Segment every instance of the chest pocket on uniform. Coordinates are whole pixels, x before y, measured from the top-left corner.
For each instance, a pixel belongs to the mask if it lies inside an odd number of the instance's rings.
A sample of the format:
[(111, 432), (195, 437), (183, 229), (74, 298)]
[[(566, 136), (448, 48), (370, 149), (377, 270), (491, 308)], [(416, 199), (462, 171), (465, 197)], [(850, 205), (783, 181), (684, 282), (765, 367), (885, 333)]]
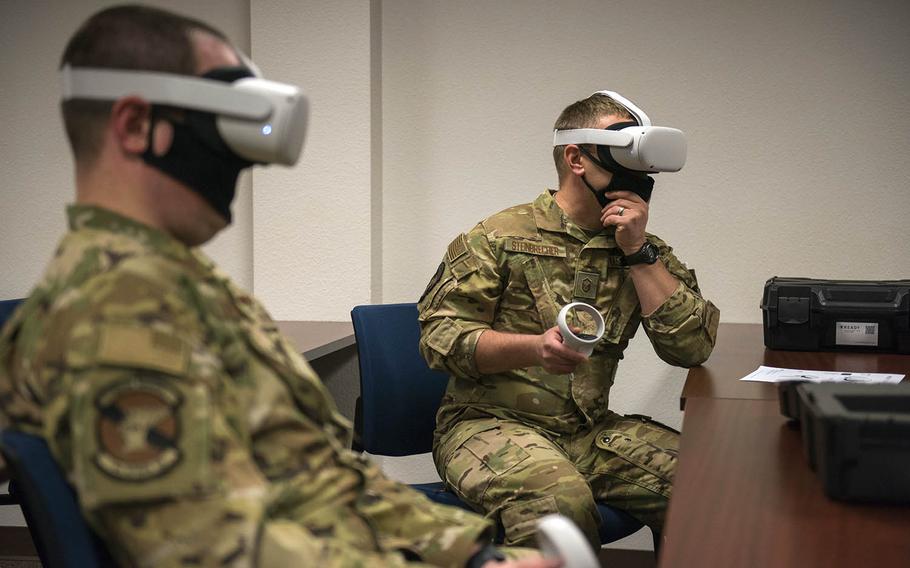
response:
[(559, 308), (554, 294), (545, 276), (539, 259), (535, 256), (528, 255), (520, 258), (516, 258), (511, 267), (509, 279), (500, 301), (496, 327), (517, 332), (540, 333), (555, 325)]

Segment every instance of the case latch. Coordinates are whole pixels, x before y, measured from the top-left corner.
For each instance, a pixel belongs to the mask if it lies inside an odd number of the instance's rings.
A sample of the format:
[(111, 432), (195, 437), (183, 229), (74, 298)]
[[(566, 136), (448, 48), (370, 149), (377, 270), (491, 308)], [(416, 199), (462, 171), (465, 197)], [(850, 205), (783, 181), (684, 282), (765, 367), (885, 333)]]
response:
[(810, 311), (810, 299), (807, 297), (778, 297), (778, 322), (788, 324), (803, 324), (809, 321)]

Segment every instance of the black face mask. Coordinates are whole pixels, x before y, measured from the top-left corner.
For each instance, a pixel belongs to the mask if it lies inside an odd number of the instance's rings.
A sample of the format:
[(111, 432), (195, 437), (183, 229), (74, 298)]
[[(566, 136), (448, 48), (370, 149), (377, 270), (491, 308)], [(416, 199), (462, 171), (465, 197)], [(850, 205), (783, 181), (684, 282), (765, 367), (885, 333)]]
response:
[[(606, 207), (611, 201), (605, 194), (612, 191), (624, 190), (632, 192), (640, 196), (647, 203), (650, 199), (654, 183), (654, 179), (644, 173), (625, 168), (614, 159), (610, 151), (610, 146), (598, 145), (596, 147), (598, 156), (596, 157), (583, 147), (579, 145), (579, 150), (600, 168), (613, 174), (611, 181), (605, 188), (598, 190), (591, 186), (583, 174), (581, 179), (596, 198), (601, 207)], [(637, 122), (622, 122), (611, 125), (606, 129), (613, 130), (619, 130), (632, 126), (637, 126)]]
[[(202, 197), (230, 224), (232, 217), (230, 208), (236, 192), (236, 182), (240, 172), (254, 164), (234, 153), (224, 142), (217, 129), (215, 113), (180, 109), (184, 117), (180, 122), (167, 118), (166, 107), (153, 105), (148, 146), (142, 157), (148, 165), (185, 184)], [(173, 125), (173, 139), (167, 153), (162, 156), (156, 156), (153, 151), (153, 137), (154, 127), (158, 120), (168, 120)], [(240, 78), (254, 76), (249, 69), (242, 67), (231, 67), (212, 70), (201, 77), (232, 83)]]

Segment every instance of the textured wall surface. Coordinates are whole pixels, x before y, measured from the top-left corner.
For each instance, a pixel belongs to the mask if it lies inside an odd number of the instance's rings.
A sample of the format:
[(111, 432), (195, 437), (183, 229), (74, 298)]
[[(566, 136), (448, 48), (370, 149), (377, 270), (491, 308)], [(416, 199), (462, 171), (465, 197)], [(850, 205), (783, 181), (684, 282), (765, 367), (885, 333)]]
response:
[(383, 22), (385, 292), (389, 301), (417, 297), (433, 272), (449, 239), (492, 211), (533, 198), (542, 188), (556, 184), (550, 153), (552, 123), (564, 105), (604, 87), (620, 91), (643, 107), (657, 124), (680, 127), (689, 135), (689, 159), (682, 173), (658, 175), (649, 229), (666, 238), (700, 275), (704, 289), (722, 308), (725, 322), (759, 321), (758, 303), (765, 278), (777, 274), (848, 278), (895, 278), (907, 275), (910, 263), (900, 254), (910, 234), (904, 213), (910, 205), (903, 166), (910, 155), (906, 134), (910, 121), (910, 77), (905, 64), (910, 52), (910, 7), (904, 2), (877, 2), (861, 6), (844, 1), (742, 3), (663, 0), (634, 5), (576, 0), (564, 2), (385, 2)]
[[(698, 274), (704, 293), (721, 308), (723, 322), (759, 322), (762, 285), (770, 275), (846, 278), (910, 278), (910, 263), (905, 251), (910, 232), (906, 217), (910, 202), (904, 166), (910, 156), (906, 133), (910, 127), (910, 78), (905, 63), (910, 53), (910, 10), (904, 2), (878, 2), (861, 6), (845, 1), (792, 3), (779, 0), (759, 4), (662, 1), (620, 5), (596, 1), (424, 2), (414, 0), (383, 4), (383, 175), (384, 301), (412, 301), (420, 295), (450, 239), (487, 215), (509, 205), (532, 200), (540, 190), (556, 183), (550, 152), (552, 122), (565, 105), (604, 87), (624, 93), (649, 113), (656, 124), (679, 127), (688, 134), (689, 158), (682, 173), (657, 175), (649, 229), (667, 240)], [(651, 351), (642, 332), (620, 370), (613, 402), (619, 409), (653, 414), (679, 425), (677, 398), (685, 371), (666, 368)]]
[(277, 319), (346, 320), (353, 305), (370, 301), (371, 177), (370, 2), (351, 0), (332, 2), (285, 0), (253, 3), (251, 14), (252, 54), (265, 73), (302, 86), (311, 101), (311, 118), (302, 158), (295, 168), (271, 168), (254, 171), (254, 291)]
[[(37, 2), (26, 0), (3, 0), (0, 4), (0, 112), (0, 215), (0, 299), (26, 296), (39, 277), (65, 228), (64, 206), (74, 201), (75, 193), (73, 167), (58, 108), (60, 95), (57, 68), (66, 42), (80, 24), (96, 11), (119, 2), (96, 0)], [(246, 288), (252, 284), (252, 260), (251, 193), (249, 175), (245, 174), (238, 185), (238, 196), (234, 206), (235, 224), (204, 248), (224, 270)], [(249, 50), (249, 0), (204, 0), (188, 3), (177, 0), (159, 0), (148, 3), (205, 20), (222, 30), (242, 49)]]

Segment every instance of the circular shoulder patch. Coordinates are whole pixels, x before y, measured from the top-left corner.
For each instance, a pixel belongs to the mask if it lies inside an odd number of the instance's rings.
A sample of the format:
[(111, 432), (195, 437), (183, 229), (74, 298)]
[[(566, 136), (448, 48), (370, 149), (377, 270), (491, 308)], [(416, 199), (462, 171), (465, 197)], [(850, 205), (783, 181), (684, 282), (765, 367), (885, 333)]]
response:
[(94, 402), (98, 412), (95, 426), (98, 445), (98, 451), (94, 461), (98, 468), (113, 478), (125, 481), (144, 481), (164, 475), (180, 462), (181, 452), (177, 444), (181, 428), (179, 409), (182, 400), (178, 393), (164, 385), (147, 381), (131, 380), (101, 392)]

